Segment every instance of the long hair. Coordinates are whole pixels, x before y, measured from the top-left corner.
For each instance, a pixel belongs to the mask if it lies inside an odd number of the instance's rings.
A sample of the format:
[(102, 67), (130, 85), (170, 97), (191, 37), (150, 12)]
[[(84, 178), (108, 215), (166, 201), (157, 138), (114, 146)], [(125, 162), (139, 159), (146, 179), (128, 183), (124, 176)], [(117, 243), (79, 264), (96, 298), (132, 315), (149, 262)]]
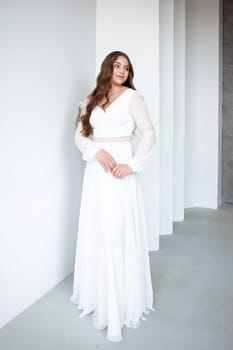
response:
[(122, 85), (130, 88), (135, 89), (133, 82), (134, 73), (132, 64), (128, 56), (124, 52), (118, 51), (113, 51), (107, 55), (101, 65), (100, 73), (97, 77), (96, 82), (96, 86), (95, 88), (88, 97), (88, 103), (86, 107), (86, 113), (81, 116), (80, 109), (77, 116), (76, 121), (76, 128), (79, 120), (81, 120), (83, 129), (82, 128), (81, 132), (83, 136), (87, 137), (93, 133), (92, 127), (90, 123), (90, 116), (93, 109), (104, 99), (107, 101), (103, 104), (103, 108), (108, 104), (109, 100), (109, 92), (111, 87), (111, 83), (113, 71), (113, 65), (119, 56), (124, 56), (128, 60), (129, 68), (129, 74), (127, 79)]

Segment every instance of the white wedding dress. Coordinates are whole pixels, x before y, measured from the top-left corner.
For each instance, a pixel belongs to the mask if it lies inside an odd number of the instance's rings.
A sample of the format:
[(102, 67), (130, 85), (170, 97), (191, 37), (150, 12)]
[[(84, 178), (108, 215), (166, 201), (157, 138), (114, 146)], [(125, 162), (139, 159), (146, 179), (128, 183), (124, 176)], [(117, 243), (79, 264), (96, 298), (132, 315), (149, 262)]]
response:
[[(141, 319), (145, 319), (144, 315), (153, 309), (153, 297), (145, 217), (138, 172), (142, 171), (150, 160), (153, 146), (155, 142), (155, 133), (142, 95), (133, 89), (127, 89), (104, 110), (96, 106), (91, 113), (90, 122), (93, 127), (93, 138), (81, 136), (82, 125), (79, 121), (75, 134), (75, 142), (87, 163), (85, 169), (79, 219), (73, 286), (73, 293), (70, 299), (81, 310), (80, 317), (90, 314), (95, 328), (100, 329), (107, 328), (107, 341), (122, 341), (121, 328), (125, 326), (136, 328), (140, 326)], [(134, 172), (122, 179), (115, 178), (110, 172), (106, 172), (95, 158), (95, 154), (99, 149), (103, 149), (110, 153), (118, 163), (126, 163), (130, 165)], [(141, 132), (141, 138), (136, 150), (133, 154), (130, 138), (137, 126)], [(87, 99), (80, 103), (81, 114), (85, 113)]]

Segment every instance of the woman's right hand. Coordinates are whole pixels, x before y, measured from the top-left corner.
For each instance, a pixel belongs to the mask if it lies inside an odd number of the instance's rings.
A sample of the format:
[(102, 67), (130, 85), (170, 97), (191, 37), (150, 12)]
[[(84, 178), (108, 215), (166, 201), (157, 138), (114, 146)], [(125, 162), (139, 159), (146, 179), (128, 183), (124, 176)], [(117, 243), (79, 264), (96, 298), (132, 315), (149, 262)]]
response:
[(112, 158), (111, 154), (106, 151), (102, 149), (96, 153), (96, 158), (100, 164), (104, 169), (107, 172), (111, 171), (117, 164), (113, 157)]

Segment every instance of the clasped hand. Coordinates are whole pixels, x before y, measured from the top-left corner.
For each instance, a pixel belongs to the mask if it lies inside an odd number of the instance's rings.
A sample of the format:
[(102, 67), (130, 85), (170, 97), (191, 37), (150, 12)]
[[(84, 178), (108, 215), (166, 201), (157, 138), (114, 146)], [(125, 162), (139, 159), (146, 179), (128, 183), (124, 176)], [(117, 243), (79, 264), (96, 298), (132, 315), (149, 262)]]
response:
[(96, 158), (100, 164), (104, 169), (107, 172), (111, 172), (113, 176), (114, 176), (117, 178), (121, 178), (121, 179), (128, 175), (133, 173), (133, 171), (129, 165), (127, 164), (117, 164), (111, 154), (106, 151), (101, 149), (96, 154)]

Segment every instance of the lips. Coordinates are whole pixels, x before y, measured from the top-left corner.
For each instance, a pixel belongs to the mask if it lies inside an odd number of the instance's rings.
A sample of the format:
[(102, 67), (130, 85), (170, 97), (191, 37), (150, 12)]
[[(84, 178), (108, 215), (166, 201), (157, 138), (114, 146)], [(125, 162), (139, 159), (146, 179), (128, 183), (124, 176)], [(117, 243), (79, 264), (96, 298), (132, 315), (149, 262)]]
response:
[(116, 75), (117, 78), (124, 79), (124, 76), (122, 76)]

